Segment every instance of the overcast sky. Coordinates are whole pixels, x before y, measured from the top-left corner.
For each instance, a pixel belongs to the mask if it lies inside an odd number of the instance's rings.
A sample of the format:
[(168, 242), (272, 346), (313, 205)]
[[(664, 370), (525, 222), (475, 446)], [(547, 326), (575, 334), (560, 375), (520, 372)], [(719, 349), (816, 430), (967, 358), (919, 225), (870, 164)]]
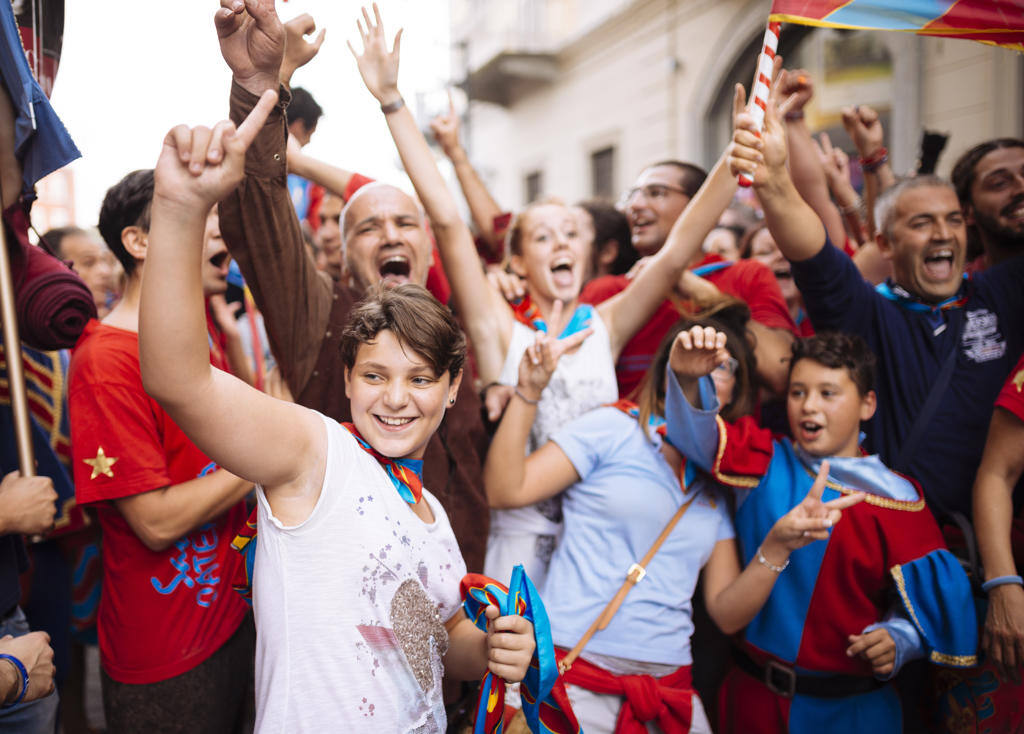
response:
[[(62, 58), (51, 101), (84, 156), (74, 164), (77, 224), (94, 225), (105, 190), (131, 170), (154, 166), (164, 134), (177, 123), (210, 125), (226, 116), (230, 74), (220, 55), (212, 17), (219, 4), (216, 0), (177, 0), (168, 4), (133, 1), (67, 2)], [(345, 40), (359, 48), (355, 22), (361, 4), (352, 0), (277, 0), (278, 12), (285, 21), (307, 11), (328, 34), (318, 57), (294, 75), (293, 85), (307, 88), (326, 111), (306, 151), (338, 165), (401, 184), (394, 147), (376, 103), (363, 86)], [(448, 6), (446, 0), (383, 0), (380, 4), (389, 43), (397, 27), (404, 26), (400, 88), (413, 109), (418, 95), (426, 94), (427, 112), (440, 112), (450, 68)]]

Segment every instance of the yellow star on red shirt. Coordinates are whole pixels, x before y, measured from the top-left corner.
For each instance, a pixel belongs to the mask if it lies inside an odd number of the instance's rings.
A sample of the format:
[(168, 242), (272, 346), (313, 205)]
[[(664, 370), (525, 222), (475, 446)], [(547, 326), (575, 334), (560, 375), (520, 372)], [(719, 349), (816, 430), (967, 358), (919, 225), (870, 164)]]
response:
[(114, 476), (111, 467), (118, 461), (118, 457), (107, 457), (104, 452), (103, 448), (99, 447), (96, 457), (92, 459), (83, 459), (84, 462), (92, 467), (92, 471), (90, 479), (95, 479), (101, 474), (112, 478)]
[(1013, 378), (1012, 382), (1016, 387), (1018, 392), (1022, 392), (1022, 389), (1024, 389), (1024, 369), (1019, 370)]

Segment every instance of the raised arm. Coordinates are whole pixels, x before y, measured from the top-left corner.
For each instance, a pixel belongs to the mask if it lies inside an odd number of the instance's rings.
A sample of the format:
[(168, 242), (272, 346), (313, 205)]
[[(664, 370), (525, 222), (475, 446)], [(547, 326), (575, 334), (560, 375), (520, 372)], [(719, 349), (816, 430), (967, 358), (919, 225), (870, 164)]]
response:
[(879, 195), (897, 182), (889, 162), (888, 153), (884, 146), (884, 130), (878, 115), (873, 108), (862, 105), (846, 108), (841, 112), (844, 126), (858, 152), (864, 176), (865, 188), (864, 200), (867, 216), (869, 240), (873, 240), (877, 230), (874, 218), (874, 205)]
[[(613, 357), (617, 358), (623, 347), (648, 321), (679, 281), (683, 271), (695, 259), (706, 236), (716, 225), (722, 213), (728, 206), (736, 190), (735, 176), (729, 173), (726, 151), (718, 161), (699, 190), (673, 225), (665, 244), (635, 278), (626, 290), (598, 306), (598, 310), (608, 326)], [(744, 92), (741, 85), (736, 85), (734, 96), (734, 119), (743, 105)]]
[(317, 54), (325, 39), (326, 29), (321, 29), (320, 33), (308, 42), (305, 37), (316, 31), (316, 24), (313, 18), (308, 13), (304, 13), (284, 24), (286, 42), (284, 55), (279, 74), (280, 83), (290, 88), (292, 76), (296, 70), (310, 62)]
[[(518, 384), (491, 443), (484, 468), (485, 489), (490, 505), (495, 508), (510, 508), (527, 506), (556, 495), (579, 480), (579, 474), (563, 450), (555, 442), (549, 441), (527, 457), (527, 442), (541, 396), (551, 377), (561, 355), (579, 345), (592, 331), (587, 329), (564, 339), (556, 339), (539, 331), (535, 343), (526, 350), (520, 363)], [(556, 322), (561, 318), (561, 302), (557, 302), (551, 318)]]
[(746, 112), (739, 114), (728, 163), (732, 174), (747, 173), (753, 175), (753, 185), (763, 208), (767, 225), (782, 253), (791, 261), (807, 260), (817, 254), (826, 243), (826, 234), (820, 218), (801, 196), (795, 186), (787, 168), (787, 151), (786, 132), (780, 118), (786, 114), (793, 97), (778, 105), (774, 96), (768, 103), (764, 130), (758, 135), (752, 117)]
[(380, 103), (403, 164), (428, 215), (452, 289), (455, 305), (470, 338), (476, 359), (478, 375), (484, 382), (495, 381), (500, 373), (513, 328), (513, 316), (510, 308), (489, 285), (482, 269), (469, 229), (461, 219), (453, 196), (446, 186), (427, 143), (413, 116), (403, 101), (397, 86), (401, 29), (396, 33), (393, 48), (388, 50), (379, 10), (374, 4), (374, 19), (363, 9), (366, 30), (357, 20), (364, 48), (361, 55), (349, 44), (367, 89)]
[(504, 250), (504, 241), (501, 235), (495, 232), (494, 222), (503, 212), (472, 165), (459, 137), (459, 119), (449, 90), (449, 113), (437, 116), (430, 124), (433, 134), (452, 164), (478, 233), (488, 248), (488, 253), (492, 260), (500, 260)]
[[(974, 521), (986, 580), (1003, 576), (1017, 576), (1021, 574), (1014, 561), (1011, 540), (1011, 529), (1013, 518), (1013, 491), (1024, 470), (1024, 421), (998, 405), (994, 410), (984, 453), (973, 490)], [(1024, 662), (1024, 588), (1015, 582), (994, 587), (988, 593), (989, 604), (982, 639), (982, 646), (1004, 677), (1018, 679)]]
[(831, 199), (826, 175), (821, 163), (816, 144), (811, 136), (804, 117), (804, 107), (813, 95), (813, 85), (809, 74), (805, 69), (783, 71), (777, 82), (779, 87), (778, 99), (794, 97), (784, 118), (789, 152), (789, 170), (797, 191), (821, 219), (832, 243), (841, 249), (846, 238), (846, 233), (840, 212)]
[(315, 413), (269, 397), (210, 365), (201, 284), (202, 238), (208, 209), (241, 180), (246, 150), (276, 102), (276, 93), (268, 90), (238, 131), (226, 120), (213, 129), (178, 126), (167, 135), (156, 168), (150, 232), (140, 306), (140, 359), (144, 387), (203, 452), (225, 469), (267, 487), (319, 488), (325, 461), (322, 448), (324, 430)]
[[(300, 395), (313, 373), (333, 303), (331, 280), (318, 270), (304, 243), (301, 230), (287, 187), (285, 100), (270, 113), (246, 154), (244, 179), (220, 203), (220, 227), (226, 243), (263, 313), (270, 345), (292, 394)], [(223, 0), (215, 17), (222, 55), (233, 73), (230, 103), (232, 121), (238, 126), (249, 115), (263, 91), (279, 89), (278, 79), (285, 42), (285, 32), (270, 0), (235, 9), (232, 0)]]

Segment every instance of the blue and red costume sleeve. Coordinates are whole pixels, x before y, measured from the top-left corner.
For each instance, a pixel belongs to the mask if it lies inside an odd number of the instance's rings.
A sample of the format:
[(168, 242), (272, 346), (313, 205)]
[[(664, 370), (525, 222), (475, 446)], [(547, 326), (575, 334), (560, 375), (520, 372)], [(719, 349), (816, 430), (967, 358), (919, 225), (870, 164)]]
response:
[[(508, 589), (496, 581), (480, 574), (467, 574), (460, 584), (465, 614), (482, 631), (487, 632), (486, 606), (494, 604), (503, 616), (518, 614), (533, 624), (536, 646), (533, 659), (520, 687), (524, 715), (533, 734), (578, 734), (581, 730), (569, 703), (559, 673), (548, 618), (539, 594), (520, 564), (513, 569)], [(488, 671), (482, 680), (474, 726), (474, 734), (500, 734), (503, 729), (505, 689), (505, 681)]]
[(731, 424), (718, 417), (719, 406), (710, 377), (700, 378), (701, 408), (694, 407), (683, 393), (674, 373), (666, 366), (666, 384), (665, 411), (667, 440), (692, 463), (712, 475), (718, 481), (733, 488), (751, 489), (757, 486), (768, 470), (774, 451), (772, 433), (768, 430), (760, 427), (752, 417), (744, 417)]

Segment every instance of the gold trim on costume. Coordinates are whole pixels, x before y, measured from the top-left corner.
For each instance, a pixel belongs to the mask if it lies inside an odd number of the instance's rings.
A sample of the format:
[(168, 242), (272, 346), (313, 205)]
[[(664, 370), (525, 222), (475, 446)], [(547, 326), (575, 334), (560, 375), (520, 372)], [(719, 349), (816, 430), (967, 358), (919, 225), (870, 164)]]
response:
[[(923, 510), (926, 505), (924, 498), (914, 501), (904, 501), (880, 496), (869, 492), (865, 492), (866, 496), (864, 501), (869, 504), (889, 509), (914, 512)], [(845, 495), (849, 495), (861, 490), (855, 490), (844, 486), (830, 479), (826, 479), (826, 486)], [(801, 460), (801, 465), (811, 478), (816, 478), (815, 473), (805, 464)]]
[(762, 478), (749, 477), (729, 475), (723, 474), (720, 470), (720, 465), (723, 458), (727, 442), (727, 434), (724, 420), (718, 415), (715, 416), (719, 434), (717, 453), (712, 473), (716, 479), (724, 483), (743, 488), (754, 488), (758, 486)]
[[(913, 605), (906, 591), (906, 584), (901, 565), (893, 565), (890, 570), (904, 606), (910, 615), (913, 623), (924, 638), (924, 631)], [(977, 665), (977, 657), (973, 655), (952, 655), (932, 650), (928, 658), (933, 662), (954, 667), (971, 667)]]

